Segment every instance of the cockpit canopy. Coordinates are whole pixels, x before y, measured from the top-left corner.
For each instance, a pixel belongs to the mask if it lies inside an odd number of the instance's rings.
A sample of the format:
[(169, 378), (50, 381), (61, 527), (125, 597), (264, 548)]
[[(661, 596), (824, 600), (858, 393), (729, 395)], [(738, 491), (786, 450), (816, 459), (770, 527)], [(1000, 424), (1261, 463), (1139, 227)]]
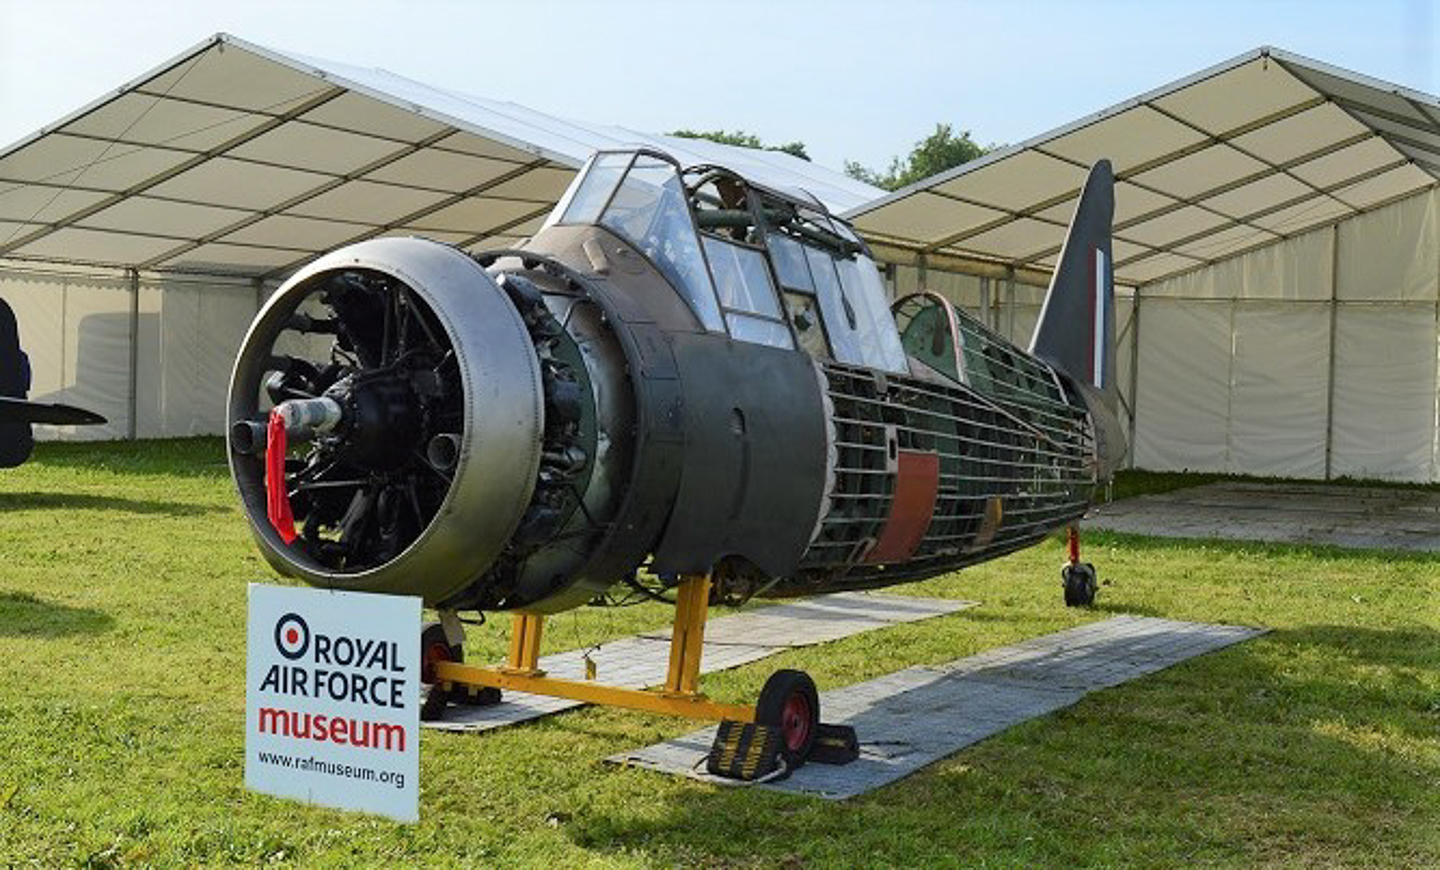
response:
[(555, 209), (546, 224), (598, 224), (624, 238), (651, 261), (685, 299), (704, 330), (727, 333), (736, 340), (786, 349), (800, 348), (813, 357), (900, 373), (908, 372), (907, 361), (879, 273), (862, 240), (813, 199), (763, 187), (719, 166), (682, 167), (663, 152), (643, 151), (601, 152), (592, 157)]

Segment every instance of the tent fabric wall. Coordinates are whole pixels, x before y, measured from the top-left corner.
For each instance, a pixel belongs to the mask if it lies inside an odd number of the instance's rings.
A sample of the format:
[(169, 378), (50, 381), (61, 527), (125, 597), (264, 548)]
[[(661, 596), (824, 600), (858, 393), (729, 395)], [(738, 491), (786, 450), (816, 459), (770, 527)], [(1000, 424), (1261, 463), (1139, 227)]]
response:
[(95, 273), (66, 274), (42, 270), (16, 270), (0, 269), (0, 294), (15, 312), (22, 348), (29, 356), (32, 374), (30, 397), (38, 401), (74, 404), (95, 410), (108, 418), (106, 425), (89, 427), (35, 426), (38, 439), (99, 440), (127, 437), (129, 431), (130, 303), (129, 285), (124, 279)]
[(128, 281), (113, 279), (69, 278), (65, 283), (63, 299), (64, 317), (63, 323), (64, 351), (63, 368), (64, 386), (58, 395), (48, 396), (32, 393), (38, 400), (63, 402), (92, 410), (108, 418), (106, 425), (90, 427), (62, 427), (66, 436), (81, 440), (93, 440), (123, 438), (129, 434), (131, 413), (130, 390), (131, 334), (131, 288)]
[(139, 351), (143, 371), (149, 376), (140, 378), (140, 409), (138, 433), (141, 437), (217, 434), (224, 429), (226, 391), (232, 366), (241, 341), (257, 311), (255, 289), (249, 285), (205, 284), (188, 281), (142, 283), (141, 340)]
[(1229, 469), (1264, 476), (1313, 478), (1325, 475), (1326, 429), (1328, 393), (1329, 311), (1323, 304), (1307, 303), (1267, 304), (1236, 303), (1233, 313), (1230, 382)]
[(1228, 463), (1228, 433), (1231, 348), (1230, 339), (1231, 305), (1215, 301), (1178, 302), (1173, 300), (1142, 298), (1140, 305), (1139, 342), (1135, 404), (1136, 432), (1132, 450), (1135, 464), (1141, 468), (1201, 471), (1225, 471)]
[(1338, 477), (1424, 481), (1438, 480), (1434, 443), (1436, 388), (1436, 314), (1434, 305), (1344, 308), (1336, 323), (1332, 475)]
[(1199, 270), (1140, 287), (1136, 417), (1132, 465), (1153, 470), (1187, 470), (1304, 478), (1348, 477), (1425, 482), (1440, 480), (1440, 458), (1437, 454), (1437, 322), (1440, 318), (1440, 261), (1436, 193), (1429, 191), (1377, 210)]
[[(29, 355), (33, 374), (31, 397), (39, 401), (64, 402), (94, 410), (107, 417), (107, 425), (90, 427), (35, 426), (38, 440), (90, 440), (218, 434), (223, 432), (225, 394), (235, 353), (257, 309), (257, 292), (253, 282), (214, 278), (178, 279), (166, 276), (142, 276), (136, 283), (126, 274), (81, 268), (71, 272), (0, 264), (0, 294), (16, 312), (23, 350)], [(132, 360), (135, 367), (132, 396)]]

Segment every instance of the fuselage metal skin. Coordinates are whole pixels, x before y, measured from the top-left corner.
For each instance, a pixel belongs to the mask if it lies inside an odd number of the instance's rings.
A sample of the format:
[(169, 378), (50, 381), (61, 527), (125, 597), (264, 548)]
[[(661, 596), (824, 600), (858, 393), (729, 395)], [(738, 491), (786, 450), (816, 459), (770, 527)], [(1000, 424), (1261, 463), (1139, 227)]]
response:
[[(715, 166), (682, 170), (661, 153), (597, 154), (582, 172), (545, 226), (519, 249), (474, 254), (418, 239), (375, 239), (326, 255), (285, 283), (265, 306), (242, 346), (229, 397), (232, 470), (262, 553), (276, 570), (320, 586), (411, 594), (446, 609), (562, 611), (599, 598), (641, 569), (661, 585), (681, 576), (713, 574), (717, 600), (874, 588), (934, 576), (1026, 547), (1079, 518), (1117, 459), (1112, 348), (1099, 355), (1102, 371), (1068, 371), (1011, 344), (937, 297), (910, 297), (889, 310), (874, 263), (853, 233), (805, 194), (769, 190)], [(284, 486), (302, 532), (287, 546), (266, 515), (267, 481), (258, 431), (273, 404), (324, 395), (346, 411), (334, 431), (293, 433), (309, 443), (287, 460)], [(1101, 221), (1077, 222), (1066, 248), (1089, 246), (1090, 289), (1052, 291), (1086, 293), (1103, 316), (1075, 325), (1082, 333), (1111, 314), (1108, 208)], [(1074, 340), (1088, 347), (1114, 338), (1103, 330)]]

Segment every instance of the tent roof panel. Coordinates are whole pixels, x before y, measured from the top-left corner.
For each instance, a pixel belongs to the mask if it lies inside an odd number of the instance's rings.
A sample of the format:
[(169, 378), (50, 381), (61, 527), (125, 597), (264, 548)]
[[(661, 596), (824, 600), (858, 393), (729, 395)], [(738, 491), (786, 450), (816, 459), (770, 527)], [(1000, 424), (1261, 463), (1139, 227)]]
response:
[(1081, 168), (1107, 157), (1116, 171), (1116, 238), (1183, 251), (1185, 255), (1162, 251), (1146, 257), (1117, 257), (1117, 279), (1125, 283), (1144, 283), (1339, 219), (1436, 184), (1440, 174), (1440, 100), (1271, 48), (1261, 48), (878, 199), (846, 213), (869, 237), (913, 253), (940, 251), (1018, 266), (1048, 261), (1059, 247), (1064, 231), (1056, 227), (1030, 257), (1014, 254), (1010, 235), (997, 224), (978, 234), (963, 220), (946, 227), (925, 211), (936, 190), (962, 200), (984, 201), (1020, 223), (1039, 202), (1047, 205), (1033, 216), (1068, 225), (1078, 184), (1071, 179), (1044, 181), (1025, 169), (1032, 154), (1059, 159)]
[(217, 157), (203, 162), (155, 185), (151, 191), (157, 195), (195, 203), (207, 203), (246, 209), (269, 210), (296, 196), (319, 187), (332, 179), (327, 176), (301, 170), (250, 163), (225, 157)]
[(301, 217), (281, 214), (269, 216), (248, 224), (219, 238), (222, 243), (252, 245), (308, 250), (329, 248), (368, 232), (373, 231), (374, 227), (368, 225)]
[(1045, 246), (1054, 234), (1056, 226), (1029, 218), (1023, 218), (1003, 223), (995, 228), (965, 239), (967, 245), (981, 246), (1002, 256), (1012, 259), (1023, 259), (1028, 255), (1035, 253)]
[(1278, 235), (1256, 227), (1241, 225), (1232, 225), (1227, 228), (1218, 230), (1194, 241), (1176, 246), (1175, 252), (1208, 261), (1214, 258), (1250, 248), (1279, 239)]
[(1290, 171), (1296, 177), (1316, 187), (1333, 187), (1404, 158), (1397, 150), (1382, 138), (1372, 137), (1365, 140), (1294, 166)]
[(1159, 252), (1124, 266), (1127, 275), (1135, 279), (1136, 283), (1145, 283), (1204, 265), (1205, 260), (1174, 254)]
[(406, 146), (387, 140), (297, 121), (276, 128), (231, 149), (228, 153), (239, 158), (337, 175), (348, 175), (384, 157), (399, 154)]
[(1161, 113), (1149, 106), (1138, 105), (1064, 133), (1044, 143), (1041, 150), (1067, 158), (1079, 166), (1087, 167), (1094, 162), (1096, 153), (1107, 155), (1116, 171), (1122, 173), (1142, 164), (1151, 162), (1157, 155), (1179, 151), (1204, 141), (1206, 137), (1202, 133)]
[[(1151, 253), (1154, 249), (1116, 238), (1112, 240), (1112, 257), (1117, 262), (1132, 260)], [(1050, 259), (1053, 265), (1053, 257), (1058, 255), (1058, 250)]]
[(534, 155), (527, 152), (466, 131), (455, 131), (435, 143), (434, 148), (519, 163), (528, 162), (534, 159)]
[[(1314, 91), (1285, 69), (1261, 61), (1244, 63), (1229, 68), (1194, 86), (1175, 89), (1153, 100), (1153, 104), (1161, 110), (1198, 127), (1213, 136), (1221, 136), (1314, 99)], [(1216, 94), (1223, 94), (1225, 98), (1222, 102), (1215, 99)]]
[(123, 199), (79, 221), (77, 226), (120, 231), (132, 226), (144, 226), (155, 234), (182, 238), (198, 238), (244, 219), (252, 213), (247, 211), (163, 200), (142, 196), (136, 196)]
[(886, 214), (883, 223), (863, 216), (855, 222), (858, 230), (878, 233), (879, 226), (883, 226), (886, 234), (894, 233), (899, 238), (918, 239), (934, 243), (950, 233), (973, 229), (1005, 217), (1004, 212), (926, 192), (922, 192), (908, 199)]
[(1035, 151), (1022, 151), (977, 173), (963, 187), (956, 183), (949, 187), (943, 184), (936, 187), (935, 191), (1003, 209), (1012, 208), (1015, 202), (1028, 202), (1034, 205), (1054, 198), (1056, 189), (1073, 189), (1077, 192), (1084, 182), (1085, 170), (1072, 163)]
[(1349, 206), (1332, 196), (1324, 194), (1318, 194), (1310, 198), (1258, 216), (1251, 217), (1248, 223), (1285, 235), (1292, 235), (1307, 227), (1326, 222), (1353, 212)]
[(141, 236), (125, 232), (114, 232), (67, 226), (29, 244), (28, 248), (36, 257), (65, 261), (100, 264), (131, 260), (139, 262), (174, 248), (184, 240), (157, 236)]
[(487, 188), (485, 192), (487, 196), (502, 198), (526, 200), (533, 202), (553, 204), (557, 202), (576, 174), (573, 170), (557, 167), (538, 167), (516, 177)]
[(347, 221), (362, 221), (378, 224), (390, 224), (418, 211), (431, 207), (448, 198), (447, 193), (403, 187), (364, 180), (355, 180), (343, 183), (289, 207), (286, 212), (305, 216)]
[(1157, 216), (1116, 230), (1115, 237), (1153, 246), (1164, 246), (1209, 230), (1213, 230), (1231, 223), (1227, 218), (1214, 212), (1193, 206), (1182, 206)]
[(136, 92), (128, 92), (60, 128), (64, 132), (104, 139), (121, 139), (133, 143), (170, 146), (196, 150), (212, 148), (266, 121), (267, 116), (243, 111), (188, 102)]
[(1236, 146), (1260, 159), (1275, 164), (1285, 163), (1342, 141), (1368, 132), (1367, 127), (1333, 103), (1327, 102), (1235, 137), (1233, 141)]
[(1278, 202), (1285, 202), (1306, 196), (1313, 192), (1313, 188), (1292, 176), (1284, 173), (1273, 173), (1264, 176), (1255, 181), (1231, 189), (1197, 203), (1203, 207), (1233, 218), (1242, 219), (1261, 211)]
[(292, 67), (274, 63), (264, 56), (218, 40), (212, 49), (203, 47), (187, 60), (161, 72), (139, 86), (144, 93), (278, 115), (331, 88), (327, 83)]
[(302, 120), (372, 136), (410, 143), (417, 143), (451, 128), (445, 123), (361, 93), (350, 91), (309, 110), (300, 116)]
[(1183, 199), (1191, 199), (1266, 171), (1267, 165), (1227, 144), (1215, 144), (1133, 176), (1134, 180), (1143, 185)]
[(158, 268), (227, 274), (260, 276), (303, 260), (307, 257), (307, 251), (256, 247), (217, 243), (210, 243), (185, 252), (158, 264)]
[[(34, 185), (8, 185), (0, 184), (0, 220), (40, 223), (54, 220), (96, 204), (109, 195), (103, 192), (85, 191)], [(0, 244), (5, 237), (0, 234)]]
[(430, 148), (414, 152), (367, 173), (364, 178), (369, 180), (442, 191), (467, 190), (487, 182), (495, 180), (517, 169), (516, 164), (487, 158), (478, 157)]
[[(116, 266), (203, 269), (240, 274), (288, 268), (327, 249), (334, 238), (404, 226), (426, 226), (468, 242), (488, 234), (518, 232), (558, 199), (574, 172), (597, 149), (649, 145), (669, 151), (682, 161), (727, 165), (774, 187), (806, 189), (837, 212), (879, 195), (880, 190), (791, 156), (566, 121), (510, 103), (428, 86), (394, 74), (283, 53), (219, 34), (129, 84), (0, 153), (0, 212), (11, 224), (0, 238), (0, 257), (67, 260)], [(235, 239), (277, 243), (281, 253)], [(313, 220), (342, 222), (323, 232)], [(458, 226), (462, 211), (473, 224)], [(95, 242), (94, 250), (68, 247)], [(484, 198), (463, 199), (484, 189)]]
[(408, 225), (425, 230), (443, 230), (457, 232), (467, 232), (472, 236), (500, 225), (531, 214), (544, 205), (533, 202), (509, 200), (498, 200), (482, 197), (469, 197), (414, 220)]
[(1376, 176), (1352, 184), (1334, 191), (1334, 197), (1357, 209), (1363, 209), (1417, 192), (1431, 184), (1433, 180), (1427, 173), (1413, 165), (1402, 165)]
[[(1433, 119), (1400, 93), (1400, 89), (1393, 85), (1310, 61), (1300, 62), (1300, 59), (1291, 57), (1286, 65), (1303, 81), (1315, 90), (1328, 96), (1342, 105), (1368, 106), (1381, 111), (1402, 116), (1421, 124), (1433, 123)], [(1435, 98), (1419, 95), (1432, 103)]]
[(473, 240), (477, 233), (466, 231), (451, 231), (431, 229), (425, 229), (407, 226), (394, 229), (383, 233), (384, 236), (404, 237), (421, 237), (456, 245), (460, 245)]
[[(25, 149), (0, 157), (0, 183), (49, 182), (68, 186), (83, 178), (85, 187), (115, 190), (124, 189), (105, 185), (104, 181), (113, 177), (121, 178), (135, 175), (135, 169), (125, 170), (137, 164), (162, 169), (182, 162), (187, 156), (181, 152), (147, 149), (137, 146), (116, 145), (108, 141), (54, 134), (48, 137), (46, 149)], [(117, 174), (115, 164), (120, 164)]]

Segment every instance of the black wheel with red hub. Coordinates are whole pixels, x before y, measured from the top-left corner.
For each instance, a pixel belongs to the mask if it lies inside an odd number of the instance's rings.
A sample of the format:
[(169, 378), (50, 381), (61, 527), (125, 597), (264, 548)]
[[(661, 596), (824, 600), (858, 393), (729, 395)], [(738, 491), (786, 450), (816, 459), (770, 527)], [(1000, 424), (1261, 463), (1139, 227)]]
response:
[(463, 662), (463, 650), (461, 646), (450, 644), (443, 627), (439, 622), (430, 622), (423, 625), (420, 641), (421, 660), (420, 665), (421, 683), (429, 687), (421, 707), (421, 719), (427, 721), (438, 719), (442, 713), (450, 695), (437, 684), (435, 669), (438, 662)]
[(784, 668), (771, 675), (763, 688), (756, 706), (756, 723), (778, 727), (781, 733), (781, 752), (791, 770), (803, 764), (813, 748), (819, 728), (820, 708), (817, 689), (809, 675), (801, 671)]

